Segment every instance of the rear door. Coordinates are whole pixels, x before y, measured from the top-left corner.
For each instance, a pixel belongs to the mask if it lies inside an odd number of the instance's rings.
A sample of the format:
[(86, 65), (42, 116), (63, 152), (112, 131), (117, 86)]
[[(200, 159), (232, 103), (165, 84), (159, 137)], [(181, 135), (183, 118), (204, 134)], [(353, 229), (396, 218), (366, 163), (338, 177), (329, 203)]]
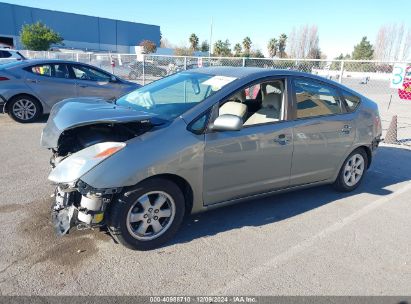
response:
[(120, 83), (112, 80), (112, 76), (104, 71), (84, 65), (80, 64), (74, 64), (70, 65), (73, 75), (76, 79), (76, 83), (77, 95), (80, 97), (101, 97), (107, 100), (115, 99), (120, 96), (121, 88)]
[(25, 68), (27, 75), (25, 79), (26, 84), (34, 91), (35, 95), (50, 107), (51, 107), (56, 103), (64, 99), (69, 98), (76, 97), (76, 81), (71, 78), (67, 65), (64, 63), (48, 63), (44, 64), (34, 65)]
[(331, 178), (339, 168), (343, 157), (352, 146), (355, 136), (354, 114), (347, 112), (343, 104), (339, 89), (329, 84), (306, 77), (297, 77), (292, 80), (293, 84), (293, 90), (294, 126), (293, 130), (294, 148), (290, 180), (290, 185), (294, 186), (326, 180)]

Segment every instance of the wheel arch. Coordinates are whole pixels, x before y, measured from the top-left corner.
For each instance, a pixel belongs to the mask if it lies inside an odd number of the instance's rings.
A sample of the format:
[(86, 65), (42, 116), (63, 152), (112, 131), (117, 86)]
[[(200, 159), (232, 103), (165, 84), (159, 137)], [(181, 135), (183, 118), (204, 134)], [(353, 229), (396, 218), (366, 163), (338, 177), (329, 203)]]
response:
[(5, 113), (8, 113), (10, 109), (9, 108), (10, 105), (12, 101), (19, 97), (27, 96), (34, 99), (39, 103), (41, 112), (41, 115), (44, 114), (44, 108), (43, 104), (39, 99), (39, 98), (31, 94), (27, 93), (19, 93), (14, 95), (7, 100), (5, 105), (4, 108)]
[(353, 150), (361, 149), (364, 150), (367, 155), (367, 161), (368, 159), (367, 165), (367, 169), (371, 167), (370, 166), (372, 161), (372, 152), (370, 147), (365, 145), (364, 145), (357, 147), (357, 148)]
[(188, 181), (184, 178), (178, 175), (170, 173), (161, 173), (163, 174), (159, 174), (151, 176), (145, 179), (140, 181), (137, 185), (148, 180), (156, 178), (161, 178), (169, 180), (173, 182), (179, 187), (183, 194), (185, 201), (186, 210), (186, 214), (190, 214), (193, 207), (193, 201), (194, 197), (193, 194), (193, 190), (191, 186)]

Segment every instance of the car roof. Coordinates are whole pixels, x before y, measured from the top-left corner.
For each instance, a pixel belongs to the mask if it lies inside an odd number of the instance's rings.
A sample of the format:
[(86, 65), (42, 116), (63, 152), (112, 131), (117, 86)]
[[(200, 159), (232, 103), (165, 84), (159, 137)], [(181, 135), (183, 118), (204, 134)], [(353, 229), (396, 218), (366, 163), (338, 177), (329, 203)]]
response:
[(280, 69), (267, 68), (251, 67), (236, 67), (218, 66), (213, 67), (207, 67), (189, 70), (185, 72), (197, 73), (230, 77), (234, 77), (239, 79), (244, 78), (255, 79), (267, 77), (284, 76), (307, 77), (311, 79), (320, 81), (339, 88), (352, 93), (358, 95), (364, 96), (348, 87), (343, 84), (337, 82), (333, 80), (317, 75), (309, 73), (294, 70)]
[(8, 68), (22, 68), (27, 67), (32, 65), (43, 64), (54, 63), (79, 64), (89, 66), (99, 69), (102, 69), (100, 68), (86, 63), (73, 61), (57, 59), (27, 59), (25, 60), (19, 61), (11, 66), (7, 67)]
[(277, 76), (285, 76), (289, 75), (296, 76), (305, 76), (313, 78), (317, 78), (321, 80), (327, 80), (323, 77), (320, 77), (312, 74), (293, 70), (281, 69), (266, 68), (254, 67), (241, 67), (219, 66), (213, 67), (207, 67), (190, 70), (190, 72), (214, 75), (239, 78), (243, 78), (252, 76), (256, 77)]
[(31, 64), (35, 64), (50, 63), (54, 63), (52, 62), (58, 63), (62, 63), (79, 64), (85, 64), (85, 63), (73, 61), (68, 60), (56, 59), (28, 59), (24, 61), (24, 63)]

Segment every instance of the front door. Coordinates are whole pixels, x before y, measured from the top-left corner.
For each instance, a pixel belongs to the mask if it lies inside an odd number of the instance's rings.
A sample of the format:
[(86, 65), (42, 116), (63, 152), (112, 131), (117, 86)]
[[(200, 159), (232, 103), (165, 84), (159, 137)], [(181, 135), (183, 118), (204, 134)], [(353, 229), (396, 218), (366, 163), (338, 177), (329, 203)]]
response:
[(204, 172), (204, 201), (206, 205), (274, 190), (288, 186), (293, 146), (292, 141), (292, 125), (286, 121), (274, 124), (246, 127), (239, 131), (226, 131), (206, 134), (205, 141)]
[(82, 97), (100, 97), (104, 99), (109, 100), (115, 99), (119, 96), (121, 89), (120, 84), (116, 82), (112, 82), (111, 75), (104, 72), (100, 70), (84, 65), (77, 64), (79, 65), (71, 65), (73, 72), (74, 76), (77, 80), (77, 96)]
[(294, 149), (290, 181), (290, 185), (294, 186), (317, 182), (329, 179), (333, 177), (341, 164), (342, 159), (350, 150), (354, 140), (355, 136), (354, 114), (345, 112), (338, 89), (331, 85), (311, 79), (302, 77), (293, 79), (295, 116), (293, 133), (294, 143)]
[(243, 128), (238, 131), (217, 131), (205, 134), (205, 147), (203, 181), (203, 201), (207, 205), (254, 195), (288, 187), (293, 148), (292, 131), (292, 122), (286, 121), (283, 109), (287, 103), (286, 84), (285, 79), (273, 79), (258, 83), (234, 93), (220, 104), (219, 115), (229, 114), (240, 116), (244, 122)]

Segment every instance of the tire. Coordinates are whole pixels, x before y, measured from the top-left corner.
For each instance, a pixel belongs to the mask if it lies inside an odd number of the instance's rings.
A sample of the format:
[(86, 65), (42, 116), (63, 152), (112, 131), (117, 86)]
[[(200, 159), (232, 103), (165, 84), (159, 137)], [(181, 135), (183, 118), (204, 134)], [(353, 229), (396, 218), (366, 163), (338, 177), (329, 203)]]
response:
[(355, 150), (347, 157), (342, 166), (340, 170), (337, 178), (333, 185), (336, 190), (343, 192), (348, 192), (352, 191), (357, 188), (360, 184), (363, 178), (368, 167), (368, 158), (366, 152), (361, 148)]
[(136, 186), (121, 193), (115, 201), (111, 203), (107, 216), (107, 222), (110, 233), (118, 242), (131, 249), (136, 250), (149, 250), (157, 248), (167, 242), (175, 235), (182, 223), (185, 212), (185, 202), (183, 194), (180, 189), (176, 184), (169, 180), (161, 178), (152, 178), (139, 184)]
[(28, 123), (36, 121), (42, 114), (42, 109), (41, 105), (39, 101), (33, 97), (28, 95), (20, 95), (12, 98), (8, 105), (8, 113), (12, 119), (18, 122), (23, 123)]

